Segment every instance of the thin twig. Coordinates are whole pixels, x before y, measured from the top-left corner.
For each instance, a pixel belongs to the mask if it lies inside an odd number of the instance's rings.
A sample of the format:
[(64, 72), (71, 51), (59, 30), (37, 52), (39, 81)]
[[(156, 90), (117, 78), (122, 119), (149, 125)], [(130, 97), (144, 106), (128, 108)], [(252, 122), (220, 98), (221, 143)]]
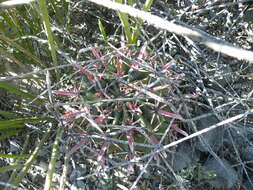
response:
[(86, 104), (84, 105), (97, 104), (105, 103), (116, 102), (123, 102), (134, 101), (150, 99), (149, 97), (134, 97), (130, 98), (122, 98), (106, 99), (101, 99), (88, 101), (80, 102), (72, 102), (60, 103), (56, 103), (52, 106), (57, 107), (67, 105), (81, 105)]
[[(128, 141), (125, 141), (114, 138), (106, 137), (107, 136), (91, 135), (82, 135), (83, 138), (87, 138), (92, 139), (92, 138), (101, 139), (108, 142), (113, 142), (121, 144), (125, 144), (127, 145), (129, 144)], [(153, 145), (152, 145), (141, 143), (134, 143), (135, 146), (137, 146), (149, 148), (156, 148), (159, 146)]]

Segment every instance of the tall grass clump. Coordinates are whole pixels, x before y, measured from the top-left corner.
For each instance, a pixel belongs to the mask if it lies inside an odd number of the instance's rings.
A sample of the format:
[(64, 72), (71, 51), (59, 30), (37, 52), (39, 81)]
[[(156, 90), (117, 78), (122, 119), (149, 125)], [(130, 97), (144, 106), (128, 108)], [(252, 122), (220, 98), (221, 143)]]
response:
[[(21, 145), (21, 150), (15, 152), (11, 152), (8, 146), (4, 148), (0, 156), (1, 159), (11, 159), (8, 165), (1, 167), (2, 172), (6, 171), (10, 174), (10, 178), (6, 183), (5, 189), (12, 189), (20, 186), (24, 179), (31, 170), (33, 164), (36, 162), (38, 155), (42, 150), (48, 138), (56, 132), (56, 139), (52, 151), (52, 157), (49, 163), (50, 168), (46, 182), (45, 188), (50, 189), (52, 177), (50, 173), (54, 173), (56, 155), (61, 132), (60, 128), (56, 122), (57, 118), (48, 112), (45, 106), (48, 101), (46, 84), (51, 82), (53, 83), (60, 79), (60, 75), (59, 70), (51, 70), (48, 74), (47, 81), (45, 74), (48, 68), (58, 66), (57, 59), (56, 47), (59, 47), (59, 42), (56, 36), (53, 34), (51, 21), (54, 20), (54, 24), (64, 24), (64, 16), (61, 10), (67, 12), (66, 1), (57, 2), (53, 1), (24, 2), (22, 1), (6, 1), (1, 3), (0, 42), (1, 63), (0, 64), (0, 90), (2, 94), (1, 100), (5, 101), (4, 105), (0, 105), (0, 134), (1, 144), (18, 138)], [(25, 135), (28, 135), (25, 141)]]

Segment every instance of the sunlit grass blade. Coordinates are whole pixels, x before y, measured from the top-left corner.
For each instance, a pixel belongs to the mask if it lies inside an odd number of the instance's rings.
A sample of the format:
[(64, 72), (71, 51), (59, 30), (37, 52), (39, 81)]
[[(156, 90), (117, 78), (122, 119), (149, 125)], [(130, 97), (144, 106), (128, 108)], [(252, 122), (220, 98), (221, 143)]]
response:
[(53, 177), (54, 171), (55, 171), (57, 156), (58, 156), (59, 144), (62, 134), (62, 128), (60, 127), (58, 127), (56, 137), (54, 143), (52, 152), (51, 157), (50, 163), (49, 164), (49, 168), (47, 174), (45, 183), (44, 190), (50, 190), (51, 188)]
[(35, 122), (44, 121), (55, 120), (53, 118), (49, 117), (42, 117), (40, 118), (21, 118), (13, 120), (8, 120), (4, 122), (10, 121), (13, 122)]
[[(130, 27), (130, 25), (128, 19), (128, 15), (120, 11), (117, 11), (118, 14), (122, 25), (123, 25), (123, 29), (128, 43), (131, 44), (132, 42), (132, 33)], [(124, 3), (123, 2), (122, 0), (114, 0), (114, 2), (120, 3)]]
[(58, 65), (57, 61), (55, 45), (54, 46), (54, 41), (52, 32), (49, 20), (49, 16), (46, 2), (45, 0), (38, 0), (40, 6), (40, 10), (41, 16), (45, 30), (46, 30), (46, 34), (48, 39), (50, 51), (54, 66), (56, 66)]
[(101, 35), (102, 33), (103, 40), (107, 41), (108, 39), (108, 38), (106, 34), (105, 29), (100, 19), (99, 18), (98, 23), (99, 28)]
[(51, 118), (47, 117), (44, 117), (40, 118), (22, 118), (10, 120), (6, 120), (0, 121), (0, 132), (3, 129), (20, 128), (24, 127), (24, 123), (29, 122), (37, 122), (41, 121), (54, 120)]
[[(137, 42), (140, 31), (140, 27), (143, 21), (143, 20), (139, 18), (138, 20), (137, 18), (137, 23), (134, 29), (133, 28), (132, 39), (131, 37), (132, 43), (136, 44)], [(144, 11), (148, 11), (152, 5), (153, 4), (153, 0), (146, 0), (146, 1), (142, 10)]]
[(144, 3), (143, 11), (148, 11), (151, 7), (153, 3), (153, 0), (146, 0), (145, 5)]
[(65, 154), (64, 162), (63, 167), (62, 175), (60, 181), (59, 190), (64, 190), (65, 188), (65, 187), (67, 180), (67, 176), (69, 167), (69, 163), (70, 157), (69, 158), (68, 154)]
[(18, 155), (6, 154), (1, 154), (0, 152), (0, 158), (8, 158), (17, 159), (26, 158), (30, 156), (32, 155), (30, 154), (22, 154)]

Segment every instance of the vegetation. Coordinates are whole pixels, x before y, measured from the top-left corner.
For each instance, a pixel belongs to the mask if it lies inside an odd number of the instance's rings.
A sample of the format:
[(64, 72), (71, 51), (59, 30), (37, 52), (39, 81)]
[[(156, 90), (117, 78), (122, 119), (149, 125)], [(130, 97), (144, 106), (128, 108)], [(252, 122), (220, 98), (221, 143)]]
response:
[[(195, 145), (195, 138), (225, 124), (244, 121), (244, 127), (251, 128), (248, 115), (252, 113), (251, 99), (252, 93), (252, 65), (253, 58), (252, 45), (252, 22), (243, 14), (252, 4), (246, 2), (199, 1), (119, 0), (99, 2), (95, 0), (79, 1), (37, 0), (39, 1), (0, 1), (0, 127), (0, 189), (69, 189), (74, 186), (81, 189), (170, 189), (184, 188), (188, 189), (205, 186), (207, 181), (212, 181), (217, 175), (212, 171), (204, 171), (205, 167), (198, 163), (194, 163), (177, 172), (170, 160), (172, 154), (171, 149), (183, 142), (191, 142)], [(218, 125), (213, 125), (209, 128), (199, 129), (195, 122), (207, 116), (210, 112), (219, 119)], [(237, 146), (233, 152), (219, 151), (208, 151), (212, 156), (216, 154), (235, 164), (234, 152), (238, 150)], [(132, 7), (142, 11), (138, 16), (136, 12), (131, 13)], [(125, 4), (125, 10), (112, 7)], [(156, 24), (154, 19), (163, 20)]]

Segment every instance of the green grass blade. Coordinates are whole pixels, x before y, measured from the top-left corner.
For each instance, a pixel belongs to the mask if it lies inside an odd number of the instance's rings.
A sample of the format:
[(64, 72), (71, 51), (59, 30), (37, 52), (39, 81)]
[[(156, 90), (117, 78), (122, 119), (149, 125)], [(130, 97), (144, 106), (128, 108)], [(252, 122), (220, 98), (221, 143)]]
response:
[(25, 65), (21, 62), (10, 53), (6, 51), (7, 50), (1, 47), (0, 48), (0, 53), (4, 55), (3, 56), (6, 58), (9, 58), (11, 60), (15, 63), (21, 66), (23, 65)]
[(31, 154), (23, 154), (17, 155), (5, 154), (1, 154), (0, 152), (0, 158), (8, 158), (19, 159), (26, 158), (31, 156)]
[[(23, 154), (27, 151), (30, 137), (30, 135), (28, 135), (27, 134), (26, 139), (22, 147), (23, 147), (22, 152), (21, 150), (21, 154)], [(15, 168), (11, 174), (10, 179), (9, 177), (8, 183), (12, 181), (17, 175), (18, 170), (19, 172), (18, 167), (16, 170)], [(22, 160), (18, 159), (17, 158), (13, 164), (14, 165), (22, 165), (23, 168), (24, 164), (22, 162)]]
[[(20, 20), (24, 20), (23, 21), (26, 26), (21, 29), (25, 30), (24, 33), (27, 35), (32, 34), (30, 35), (36, 34), (40, 32), (41, 32), (42, 28), (40, 18), (37, 11), (34, 10), (33, 5), (34, 4), (29, 4), (31, 5), (28, 5), (20, 7), (16, 7), (16, 11)], [(26, 47), (26, 45), (31, 45), (29, 43), (27, 44), (22, 44), (23, 47)], [(28, 31), (24, 29), (27, 27), (29, 27), (29, 31)], [(30, 51), (33, 50), (29, 48), (32, 48), (29, 46), (28, 50), (29, 49)], [(38, 14), (33, 14), (35, 12)]]
[[(21, 96), (28, 99), (34, 99), (37, 97), (29, 93), (23, 91), (11, 85), (6, 82), (0, 82), (0, 87), (1, 87), (13, 93)], [(40, 103), (44, 103), (44, 100), (40, 99), (37, 99), (36, 102)]]
[(145, 5), (144, 3), (143, 11), (148, 11), (151, 7), (153, 3), (153, 0), (146, 0)]
[[(9, 184), (11, 184), (15, 186), (18, 186), (22, 180), (26, 175), (28, 171), (31, 167), (33, 163), (37, 157), (38, 153), (41, 151), (42, 147), (46, 140), (50, 137), (50, 133), (52, 129), (52, 127), (51, 127), (43, 137), (41, 141), (40, 141), (35, 149), (29, 158), (24, 165), (24, 166), (18, 175), (10, 181), (9, 180)], [(6, 187), (5, 190), (11, 190), (11, 188)]]
[(128, 0), (128, 5), (133, 6), (135, 2), (135, 0)]
[[(5, 11), (1, 13), (1, 15), (3, 18), (3, 22), (0, 22), (1, 26), (0, 24), (1, 28), (0, 27), (1, 31), (2, 32), (6, 35), (7, 35), (7, 34), (12, 36), (12, 34), (19, 34), (19, 33), (18, 29), (17, 29), (9, 16), (7, 11)], [(11, 33), (8, 28), (11, 28), (12, 29)], [(9, 27), (6, 27), (7, 26)]]
[(0, 168), (0, 173), (8, 172), (8, 171), (16, 169), (19, 169), (23, 167), (23, 164), (13, 164), (15, 165), (11, 165), (5, 166)]
[[(130, 27), (130, 25), (128, 19), (128, 15), (120, 11), (117, 11), (118, 14), (122, 25), (123, 25), (123, 29), (126, 37), (127, 42), (130, 44), (132, 43), (132, 33)], [(121, 0), (114, 0), (114, 2), (120, 3), (124, 2)]]
[(34, 122), (45, 121), (53, 120), (53, 118), (49, 117), (43, 117), (39, 118), (21, 118), (12, 120), (0, 121), (3, 123), (10, 123), (8, 122), (17, 123)]
[(52, 152), (51, 157), (51, 159), (49, 165), (45, 183), (44, 190), (50, 190), (51, 188), (53, 177), (53, 176), (55, 169), (57, 157), (59, 148), (59, 144), (62, 134), (62, 128), (60, 127), (58, 127), (56, 137), (54, 143)]
[(7, 133), (0, 135), (0, 140), (2, 140), (13, 136), (23, 131), (21, 130), (17, 130), (13, 131), (8, 131)]
[(7, 14), (7, 15), (10, 19), (11, 24), (15, 29), (16, 30), (18, 35), (20, 35), (20, 36), (24, 34), (22, 31), (22, 29), (16, 16), (14, 11), (8, 10), (6, 10)]
[(54, 66), (55, 66), (59, 65), (57, 63), (56, 51), (55, 47), (54, 42), (52, 31), (50, 26), (49, 17), (46, 1), (47, 0), (38, 0), (40, 8), (40, 12), (43, 24), (46, 31), (47, 39), (48, 37), (49, 46), (53, 62)]
[(3, 129), (7, 129), (20, 128), (25, 127), (24, 124), (24, 123), (29, 122), (37, 122), (41, 121), (54, 120), (51, 118), (47, 117), (44, 117), (40, 118), (22, 118), (10, 120), (6, 120), (0, 121), (0, 132)]
[[(20, 131), (18, 130), (23, 131), (25, 127), (23, 124), (20, 128), (6, 128), (8, 127), (4, 128), (1, 128), (0, 130), (1, 134), (7, 134), (7, 133), (15, 131)], [(0, 135), (0, 137), (1, 136), (3, 135)], [(2, 119), (1, 121), (3, 121)]]
[[(1, 123), (0, 124), (0, 132), (5, 132), (11, 129), (20, 128), (24, 128), (25, 127), (24, 124), (16, 124), (18, 123), (14, 124), (11, 124), (1, 125)], [(0, 123), (1, 122), (2, 122), (1, 120)]]
[(50, 3), (54, 12), (56, 19), (59, 24), (60, 25), (64, 25), (64, 20), (62, 15), (60, 11), (62, 11), (58, 8), (60, 7), (57, 7), (57, 3), (59, 3), (62, 1), (49, 0)]
[(18, 44), (16, 43), (12, 40), (5, 36), (1, 35), (0, 36), (0, 40), (4, 41), (8, 44), (16, 48), (20, 51), (24, 53), (27, 56), (33, 59), (35, 63), (41, 66), (44, 66), (41, 60), (40, 60), (27, 50)]
[(103, 40), (107, 41), (108, 39), (107, 35), (106, 34), (105, 29), (100, 19), (98, 19), (98, 24), (101, 35), (102, 33)]
[[(132, 35), (132, 43), (136, 44), (137, 42), (140, 31), (140, 27), (143, 21), (143, 20), (139, 18), (138, 20), (137, 18), (137, 23), (133, 31), (134, 31)], [(144, 11), (148, 11), (151, 7), (153, 3), (153, 0), (146, 0), (146, 1), (142, 10)]]
[(13, 118), (14, 119), (19, 117), (15, 114), (2, 110), (0, 110), (0, 115), (4, 116), (8, 118)]
[[(3, 18), (3, 22), (0, 22), (0, 29), (3, 35), (9, 38), (10, 39), (18, 39), (19, 42), (23, 36), (32, 35), (36, 35), (42, 31), (42, 27), (40, 19), (38, 12), (35, 12), (38, 14), (32, 14), (36, 11), (33, 7), (35, 3), (31, 3), (31, 4), (23, 6), (18, 6), (14, 8), (10, 9), (3, 10), (0, 14)], [(22, 40), (21, 45), (23, 48), (30, 52), (34, 52), (34, 43), (28, 40)], [(27, 62), (27, 58), (31, 58), (30, 56), (24, 58), (18, 59), (25, 63)]]

